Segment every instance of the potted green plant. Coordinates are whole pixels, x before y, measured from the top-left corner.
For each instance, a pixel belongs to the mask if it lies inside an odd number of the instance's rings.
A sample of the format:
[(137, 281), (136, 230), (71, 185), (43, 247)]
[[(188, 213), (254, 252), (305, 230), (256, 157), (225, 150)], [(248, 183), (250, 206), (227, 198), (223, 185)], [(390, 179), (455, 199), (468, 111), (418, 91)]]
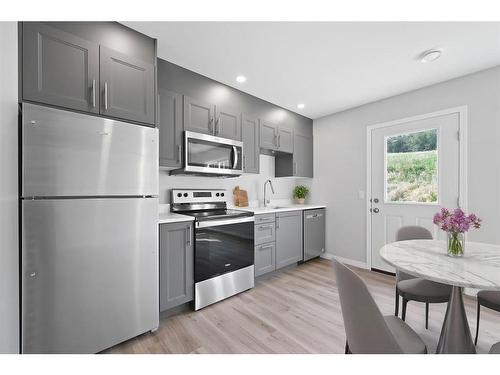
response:
[(305, 199), (309, 193), (309, 188), (303, 185), (299, 185), (295, 187), (293, 191), (293, 196), (297, 204), (304, 204), (305, 200)]

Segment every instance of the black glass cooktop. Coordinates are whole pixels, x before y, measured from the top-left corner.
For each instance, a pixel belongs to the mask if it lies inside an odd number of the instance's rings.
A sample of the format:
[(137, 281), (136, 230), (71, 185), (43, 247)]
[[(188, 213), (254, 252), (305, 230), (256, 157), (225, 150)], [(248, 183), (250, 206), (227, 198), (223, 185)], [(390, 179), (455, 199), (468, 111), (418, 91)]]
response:
[(215, 220), (224, 219), (253, 216), (253, 213), (239, 210), (225, 209), (219, 209), (215, 210), (209, 210), (197, 211), (183, 212), (181, 213), (190, 216), (194, 216), (197, 221)]

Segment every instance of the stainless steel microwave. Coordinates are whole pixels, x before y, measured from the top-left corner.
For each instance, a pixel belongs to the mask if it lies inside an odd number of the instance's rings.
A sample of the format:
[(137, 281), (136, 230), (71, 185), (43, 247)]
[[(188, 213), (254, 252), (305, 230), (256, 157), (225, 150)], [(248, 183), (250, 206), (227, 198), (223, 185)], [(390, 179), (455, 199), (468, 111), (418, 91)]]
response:
[(185, 174), (208, 175), (214, 175), (224, 177), (235, 177), (243, 173), (243, 165), (242, 161), (243, 149), (243, 142), (189, 131), (184, 131), (184, 168), (171, 171), (170, 174)]

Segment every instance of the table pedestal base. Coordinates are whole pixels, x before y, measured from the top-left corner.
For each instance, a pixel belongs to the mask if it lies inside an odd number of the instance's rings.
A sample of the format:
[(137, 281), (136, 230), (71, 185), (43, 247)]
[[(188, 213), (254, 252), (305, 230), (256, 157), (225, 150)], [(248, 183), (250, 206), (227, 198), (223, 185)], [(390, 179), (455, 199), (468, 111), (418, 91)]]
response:
[(439, 342), (437, 348), (436, 353), (441, 354), (475, 354), (476, 350), (471, 335), (463, 302), (463, 292), (461, 287), (453, 286), (451, 295), (448, 304), (445, 317), (440, 336)]

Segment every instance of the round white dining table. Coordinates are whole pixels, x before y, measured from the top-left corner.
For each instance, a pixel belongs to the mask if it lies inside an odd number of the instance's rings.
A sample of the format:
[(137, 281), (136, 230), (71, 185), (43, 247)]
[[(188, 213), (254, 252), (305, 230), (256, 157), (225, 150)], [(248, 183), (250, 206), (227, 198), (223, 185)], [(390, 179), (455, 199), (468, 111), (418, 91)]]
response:
[(494, 290), (500, 290), (500, 246), (474, 242), (466, 242), (463, 257), (453, 257), (446, 255), (446, 241), (428, 240), (409, 240), (390, 243), (381, 248), (380, 253), (382, 259), (395, 268), (417, 277), (421, 277), (429, 280), (453, 286), (441, 332), (436, 353), (454, 353), (471, 354), (476, 352), (471, 335), (463, 302), (463, 288), (468, 288)]

